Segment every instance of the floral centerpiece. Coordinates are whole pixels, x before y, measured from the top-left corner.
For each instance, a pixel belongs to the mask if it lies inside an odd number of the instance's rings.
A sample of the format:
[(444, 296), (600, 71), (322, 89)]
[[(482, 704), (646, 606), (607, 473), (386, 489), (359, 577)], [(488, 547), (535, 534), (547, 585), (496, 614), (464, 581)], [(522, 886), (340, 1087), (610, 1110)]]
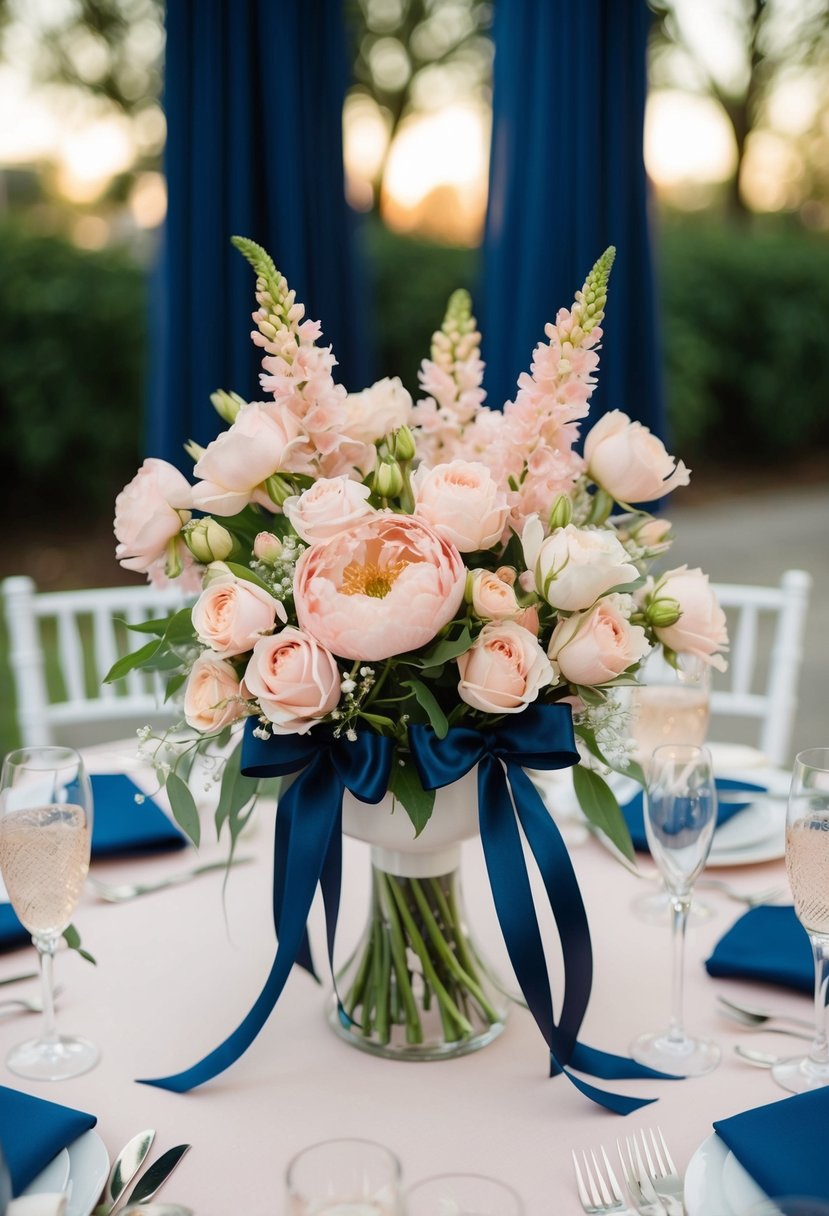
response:
[[(261, 384), (269, 399), (251, 403), (222, 390), (211, 399), (226, 428), (205, 447), (190, 441), (194, 484), (164, 460), (149, 459), (117, 499), (115, 526), (120, 563), (159, 582), (176, 579), (197, 599), (168, 620), (141, 626), (151, 640), (115, 666), (110, 679), (138, 666), (166, 673), (169, 695), (180, 694), (190, 738), (156, 753), (176, 819), (198, 843), (199, 819), (186, 775), (196, 753), (213, 750), (225, 757), (215, 823), (235, 840), (251, 810), (261, 777), (300, 772), (278, 812), (274, 911), (284, 961), (264, 1003), (273, 1002), (293, 960), (312, 967), (303, 920), (318, 880), (326, 895), (331, 953), (338, 892), (340, 827), (374, 844), (373, 904), (366, 937), (340, 979), (336, 1021), (342, 1033), (379, 1052), (442, 1055), (481, 1045), (501, 1028), (505, 1005), (467, 934), (455, 880), (457, 841), (481, 829), (496, 905), (519, 980), (551, 1049), (555, 1072), (569, 1064), (589, 1069), (576, 1038), (580, 1013), (569, 1028), (554, 1023), (547, 999), (527, 996), (543, 963), (522, 864), (518, 821), (541, 866), (555, 913), (558, 888), (571, 892), (561, 923), (578, 922), (580, 938), (563, 943), (566, 966), (589, 973), (589, 939), (577, 889), (554, 824), (522, 770), (573, 766), (574, 789), (586, 816), (630, 857), (630, 839), (604, 773), (613, 768), (638, 777), (615, 690), (634, 681), (643, 658), (660, 646), (670, 661), (687, 651), (718, 667), (726, 641), (724, 617), (702, 571), (682, 568), (653, 577), (648, 567), (670, 547), (670, 525), (641, 507), (688, 483), (689, 471), (644, 427), (617, 410), (603, 416), (575, 448), (594, 385), (613, 248), (598, 260), (570, 309), (559, 310), (503, 411), (485, 406), (479, 336), (467, 292), (455, 292), (420, 373), (421, 398), (415, 403), (397, 378), (349, 395), (334, 379), (335, 357), (265, 251), (247, 239), (233, 239), (257, 274), (253, 340), (263, 350)], [(509, 886), (536, 932), (511, 922), (504, 891)], [(227, 1053), (177, 1087), (185, 1088), (229, 1063)], [(478, 768), (478, 797), (464, 775)], [(323, 802), (332, 817), (311, 826)], [(247, 1025), (248, 1042), (264, 1018)]]

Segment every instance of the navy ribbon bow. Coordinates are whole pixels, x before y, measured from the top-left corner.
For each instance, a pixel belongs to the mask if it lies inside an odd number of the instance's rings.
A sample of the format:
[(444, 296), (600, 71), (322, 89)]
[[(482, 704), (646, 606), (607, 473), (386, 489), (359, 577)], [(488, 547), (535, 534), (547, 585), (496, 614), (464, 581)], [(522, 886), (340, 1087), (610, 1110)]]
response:
[[(666, 1075), (577, 1041), (592, 987), (592, 950), (586, 913), (569, 854), (560, 833), (524, 768), (552, 770), (569, 767), (578, 762), (569, 705), (534, 706), (486, 731), (456, 727), (440, 740), (430, 727), (417, 724), (409, 728), (410, 747), (423, 787), (431, 790), (454, 783), (477, 765), (480, 832), (488, 875), (500, 926), (520, 988), (549, 1048), (551, 1076), (563, 1073), (589, 1098), (623, 1115), (654, 1101), (610, 1094), (573, 1076), (568, 1066), (602, 1079), (662, 1078)], [(519, 822), (540, 872), (560, 937), (565, 971), (565, 986), (559, 1021), (554, 1016), (548, 971), (518, 827)]]
[(279, 943), (271, 970), (261, 993), (241, 1024), (224, 1042), (194, 1066), (178, 1074), (141, 1083), (183, 1093), (221, 1074), (248, 1049), (274, 1008), (295, 961), (314, 974), (307, 937), (307, 920), (318, 883), (323, 893), (329, 961), (333, 969), (333, 952), (340, 897), (342, 858), (342, 800), (346, 787), (365, 803), (378, 804), (387, 792), (395, 741), (364, 729), (354, 741), (335, 739), (330, 731), (315, 730), (313, 734), (272, 736), (266, 740), (255, 738), (251, 719), (247, 721), (240, 768), (246, 776), (268, 777), (298, 773), (296, 779), (280, 797), (275, 838), (273, 915)]

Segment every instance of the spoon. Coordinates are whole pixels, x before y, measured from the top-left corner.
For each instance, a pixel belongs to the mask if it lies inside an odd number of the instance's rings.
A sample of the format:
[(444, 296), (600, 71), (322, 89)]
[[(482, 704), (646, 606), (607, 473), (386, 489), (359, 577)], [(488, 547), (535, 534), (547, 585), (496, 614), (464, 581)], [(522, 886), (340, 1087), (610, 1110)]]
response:
[(772, 1054), (745, 1048), (738, 1044), (734, 1048), (735, 1053), (743, 1059), (752, 1064), (759, 1067), (770, 1068), (788, 1058), (779, 1056)]
[[(809, 1038), (814, 1037), (814, 1024), (808, 1020), (795, 1015), (749, 1006), (740, 1005), (721, 995), (717, 995), (717, 1000), (724, 1007), (723, 1011), (748, 1026), (772, 1028), (767, 1025), (771, 1022), (785, 1022), (804, 1029), (810, 1031)], [(795, 1033), (793, 1030), (786, 1033)]]
[[(43, 1007), (41, 998), (25, 998), (21, 997), (0, 1000), (0, 1016), (9, 1015), (20, 1012), (43, 1013)], [(53, 998), (57, 998), (63, 990), (62, 986), (56, 986), (53, 993)]]

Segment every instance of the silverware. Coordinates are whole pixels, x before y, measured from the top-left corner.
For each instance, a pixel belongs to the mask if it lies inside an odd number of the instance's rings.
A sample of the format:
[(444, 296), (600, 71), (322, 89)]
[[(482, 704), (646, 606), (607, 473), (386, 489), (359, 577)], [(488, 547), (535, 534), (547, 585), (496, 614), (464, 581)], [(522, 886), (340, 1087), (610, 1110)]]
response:
[(781, 886), (772, 887), (756, 892), (748, 892), (739, 890), (726, 881), (706, 876), (702, 876), (697, 882), (696, 887), (720, 891), (729, 898), (737, 902), (743, 903), (750, 908), (775, 902), (790, 895), (787, 889)]
[[(0, 1017), (14, 1014), (19, 1012), (43, 1013), (42, 999), (39, 997), (21, 998), (7, 998), (0, 1001)], [(55, 999), (63, 992), (63, 986), (57, 986), (52, 993)]]
[(633, 1216), (623, 1197), (621, 1188), (610, 1164), (605, 1150), (601, 1146), (600, 1151), (603, 1159), (606, 1175), (603, 1174), (595, 1153), (591, 1151), (589, 1160), (586, 1152), (582, 1151), (584, 1177), (575, 1152), (571, 1150), (575, 1171), (578, 1195), (584, 1212), (591, 1216), (605, 1216), (612, 1213), (616, 1216)]
[(142, 1203), (122, 1210), (121, 1216), (195, 1216), (192, 1209), (173, 1204)]
[(112, 1167), (102, 1198), (102, 1202), (94, 1209), (93, 1216), (108, 1216), (117, 1205), (127, 1185), (137, 1173), (147, 1156), (155, 1135), (155, 1129), (146, 1129), (133, 1137), (119, 1153)]
[(751, 1017), (737, 1011), (724, 1007), (719, 1011), (730, 1019), (742, 1026), (760, 1033), (776, 1033), (805, 1040), (812, 1040), (814, 1036), (806, 1031), (768, 1024), (767, 1020), (759, 1022)]
[(0, 980), (0, 986), (4, 986), (13, 984), (38, 978), (38, 972), (34, 971), (20, 974), (5, 978)]
[(155, 880), (131, 884), (109, 884), (88, 875), (87, 884), (101, 901), (115, 903), (126, 902), (143, 895), (162, 890), (170, 887), (182, 885), (204, 874), (250, 863), (254, 859), (247, 857), (242, 857), (208, 863)]
[[(640, 1216), (666, 1216), (665, 1208), (647, 1177), (637, 1142), (629, 1137), (625, 1139), (628, 1158), (626, 1162), (621, 1144), (617, 1139), (617, 1149), (627, 1189)], [(636, 1155), (639, 1159), (635, 1164), (634, 1159)]]
[(741, 1058), (754, 1065), (760, 1067), (769, 1068), (780, 1062), (787, 1057), (783, 1057), (767, 1053), (745, 1048), (738, 1043), (734, 1048), (735, 1053)]
[(794, 1026), (803, 1028), (811, 1032), (808, 1037), (814, 1037), (814, 1027), (812, 1022), (805, 1018), (799, 1016), (752, 1006), (741, 1005), (728, 998), (718, 994), (717, 999), (719, 1003), (749, 1024), (759, 1027), (765, 1026), (770, 1021), (787, 1023)]
[(175, 1169), (191, 1146), (187, 1144), (182, 1144), (168, 1150), (153, 1163), (134, 1188), (126, 1202), (126, 1209), (139, 1204), (144, 1210), (144, 1205), (153, 1197)]
[(684, 1216), (685, 1212), (683, 1200), (683, 1180), (679, 1175), (670, 1154), (661, 1129), (657, 1128), (655, 1133), (652, 1128), (647, 1132), (640, 1128), (641, 1154), (639, 1148), (639, 1142), (633, 1137), (628, 1138), (628, 1147), (630, 1152), (630, 1140), (633, 1140), (638, 1180), (641, 1186), (645, 1171), (642, 1159), (643, 1155), (646, 1163), (646, 1175), (663, 1205), (668, 1216)]

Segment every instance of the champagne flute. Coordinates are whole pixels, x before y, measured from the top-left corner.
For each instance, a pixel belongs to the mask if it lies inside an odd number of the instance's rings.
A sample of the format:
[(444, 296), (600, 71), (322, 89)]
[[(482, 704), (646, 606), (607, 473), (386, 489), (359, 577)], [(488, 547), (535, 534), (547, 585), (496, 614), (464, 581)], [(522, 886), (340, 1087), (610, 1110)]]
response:
[(100, 1057), (97, 1047), (87, 1040), (56, 1033), (53, 988), (53, 960), (62, 935), (69, 924), (88, 872), (92, 829), (92, 793), (83, 762), (75, 750), (59, 747), (32, 747), (15, 751), (6, 756), (0, 777), (0, 870), (14, 911), (30, 934), (39, 953), (43, 994), (43, 1023), (41, 1036), (15, 1047), (6, 1059), (9, 1069), (18, 1075), (31, 1079), (58, 1080), (80, 1075), (93, 1067)]
[(673, 1006), (669, 1027), (665, 1030), (643, 1034), (632, 1044), (631, 1053), (637, 1061), (673, 1075), (700, 1076), (714, 1069), (720, 1061), (720, 1048), (710, 1040), (689, 1037), (683, 1025), (683, 995), (685, 934), (693, 887), (707, 860), (716, 823), (717, 802), (710, 753), (703, 747), (674, 744), (657, 748), (653, 753), (645, 802), (645, 828), (652, 856), (664, 880), (671, 901), (673, 948)]
[(286, 1213), (290, 1216), (401, 1216), (400, 1191), (401, 1167), (395, 1155), (383, 1145), (360, 1139), (335, 1139), (318, 1143), (300, 1152), (289, 1164), (286, 1175)]
[(799, 1093), (829, 1085), (829, 1042), (827, 1038), (826, 1011), (827, 988), (829, 984), (829, 748), (816, 748), (798, 753), (794, 764), (787, 811), (786, 846), (786, 866), (797, 916), (810, 938), (815, 966), (815, 1038), (808, 1054), (783, 1061), (772, 1068), (772, 1075), (779, 1085), (790, 1092)]

